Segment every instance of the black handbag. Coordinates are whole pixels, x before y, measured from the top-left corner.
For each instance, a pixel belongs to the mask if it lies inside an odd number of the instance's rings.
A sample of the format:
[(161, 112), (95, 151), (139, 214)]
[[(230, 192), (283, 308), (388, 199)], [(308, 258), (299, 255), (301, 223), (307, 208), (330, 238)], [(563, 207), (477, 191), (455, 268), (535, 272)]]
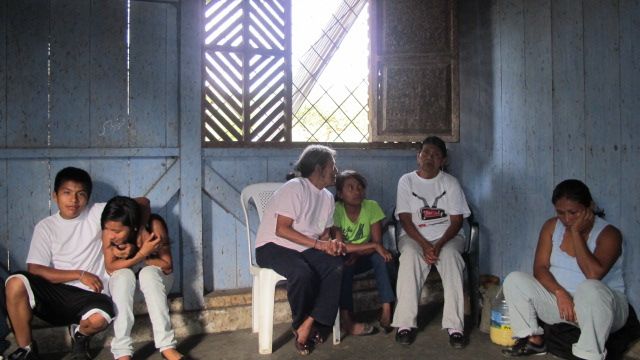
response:
[[(565, 323), (561, 323), (550, 325), (541, 322), (544, 329), (544, 337), (547, 348), (547, 351), (560, 358), (571, 360), (582, 360), (572, 354), (572, 345), (577, 342), (581, 332), (578, 327)], [(615, 332), (610, 334), (605, 345), (607, 352), (606, 360), (622, 360), (626, 351), (633, 342), (640, 337), (640, 323), (635, 312), (633, 307), (629, 304), (629, 315), (627, 321), (623, 327)]]

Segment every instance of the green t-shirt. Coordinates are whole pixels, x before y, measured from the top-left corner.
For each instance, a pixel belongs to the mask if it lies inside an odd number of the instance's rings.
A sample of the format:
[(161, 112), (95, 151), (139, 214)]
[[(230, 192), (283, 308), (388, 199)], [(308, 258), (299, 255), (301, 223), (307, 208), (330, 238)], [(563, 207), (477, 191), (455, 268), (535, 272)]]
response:
[(361, 210), (358, 218), (355, 223), (350, 220), (345, 211), (344, 204), (340, 201), (336, 202), (334, 217), (334, 225), (340, 228), (345, 238), (345, 242), (355, 244), (360, 244), (368, 242), (370, 239), (371, 225), (384, 219), (385, 216), (382, 210), (376, 201), (367, 199), (364, 199), (361, 206)]

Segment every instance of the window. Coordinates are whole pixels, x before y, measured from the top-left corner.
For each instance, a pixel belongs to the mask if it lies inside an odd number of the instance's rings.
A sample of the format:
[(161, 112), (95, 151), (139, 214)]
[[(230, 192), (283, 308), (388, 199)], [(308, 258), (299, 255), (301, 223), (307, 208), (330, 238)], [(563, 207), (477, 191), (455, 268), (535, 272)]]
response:
[[(206, 146), (258, 143), (322, 142), (359, 143), (371, 141), (413, 141), (412, 136), (422, 137), (425, 132), (445, 136), (452, 131), (457, 132), (457, 126), (450, 126), (449, 117), (457, 119), (457, 65), (457, 53), (453, 41), (455, 0), (411, 0), (400, 2), (389, 0), (205, 0), (205, 42), (203, 50), (203, 141)], [(419, 23), (418, 29), (434, 33), (417, 33), (411, 21)], [(439, 46), (429, 51), (415, 46)], [(369, 31), (370, 22), (377, 31)]]

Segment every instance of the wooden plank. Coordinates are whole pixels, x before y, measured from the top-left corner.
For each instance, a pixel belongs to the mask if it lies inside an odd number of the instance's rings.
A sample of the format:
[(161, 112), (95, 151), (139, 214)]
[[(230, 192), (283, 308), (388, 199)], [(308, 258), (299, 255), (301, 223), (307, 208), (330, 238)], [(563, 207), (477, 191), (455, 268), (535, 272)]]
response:
[[(204, 166), (204, 184), (203, 189), (209, 196), (219, 206), (241, 222), (244, 217), (240, 208), (239, 197), (241, 189), (245, 186), (234, 185), (229, 181), (234, 181), (230, 176), (224, 177), (210, 166)], [(234, 162), (231, 160), (225, 160), (223, 161), (216, 161), (214, 166), (219, 171), (228, 170), (224, 166)], [(246, 185), (257, 182), (264, 182), (265, 180), (252, 181), (250, 180), (246, 182)]]
[(166, 142), (167, 114), (166, 109), (166, 85), (167, 49), (166, 8), (173, 5), (141, 2), (132, 2), (131, 7), (130, 73), (130, 102), (132, 134), (130, 143), (136, 146), (163, 146)]
[[(236, 233), (236, 220), (226, 211), (213, 202), (211, 204), (212, 239), (213, 262), (214, 286), (214, 290), (232, 289), (236, 288), (236, 273), (239, 265), (237, 261), (237, 243), (238, 235), (242, 235)], [(245, 246), (247, 242), (242, 242)]]
[(10, 252), (9, 251), (10, 248), (8, 218), (8, 193), (9, 189), (7, 181), (7, 171), (8, 161), (4, 160), (0, 160), (0, 266), (4, 269), (8, 269), (9, 266), (8, 261)]
[(546, 219), (553, 215), (553, 209), (549, 201), (554, 184), (553, 162), (552, 71), (551, 41), (552, 37), (551, 18), (551, 0), (524, 1), (525, 27), (525, 102), (522, 114), (526, 122), (526, 133), (525, 137), (526, 147), (526, 167), (524, 183), (526, 185), (524, 201), (518, 205), (521, 211), (525, 209), (536, 209), (536, 211), (529, 211), (526, 216), (520, 216), (523, 226), (517, 239), (517, 248), (520, 253), (526, 255), (515, 259), (518, 263), (517, 269), (530, 273), (533, 267), (533, 260), (538, 239), (540, 228)]
[(183, 249), (183, 284), (184, 306), (187, 310), (202, 309), (204, 304), (202, 260), (203, 256), (202, 231), (202, 217), (192, 214), (202, 214), (202, 190), (203, 181), (202, 177), (201, 126), (201, 48), (203, 27), (201, 23), (202, 19), (202, 3), (197, 0), (186, 0), (181, 2), (180, 21), (181, 25), (180, 48), (180, 150), (181, 157), (180, 166), (180, 208)]
[(620, 171), (620, 153), (619, 149), (621, 132), (620, 123), (620, 66), (618, 0), (603, 1), (585, 0), (583, 4), (584, 8), (585, 108), (585, 121), (587, 150), (586, 155), (586, 183), (590, 188), (596, 202), (606, 209), (609, 220), (617, 224), (621, 214), (619, 208), (620, 186), (620, 176), (612, 176)]
[(25, 158), (23, 159), (42, 158), (71, 158), (81, 156), (87, 158), (108, 158), (115, 157), (119, 158), (126, 157), (177, 157), (179, 154), (179, 148), (93, 148), (89, 149), (79, 148), (40, 148), (36, 149), (0, 149), (0, 158), (10, 159)]
[(460, 61), (461, 93), (461, 112), (460, 143), (455, 145), (462, 149), (460, 158), (450, 158), (450, 170), (457, 176), (463, 187), (467, 200), (476, 218), (481, 221), (481, 227), (479, 246), (481, 262), (481, 273), (500, 273), (493, 269), (499, 261), (492, 261), (492, 256), (499, 258), (492, 250), (499, 249), (498, 237), (489, 238), (489, 228), (496, 229), (500, 223), (500, 206), (494, 194), (499, 187), (499, 179), (498, 174), (500, 154), (496, 150), (500, 143), (500, 128), (497, 124), (500, 108), (500, 93), (499, 89), (501, 60), (499, 56), (500, 48), (500, 36), (498, 31), (497, 14), (497, 1), (489, 2), (461, 2), (460, 21)]
[(180, 160), (176, 160), (171, 162), (168, 169), (163, 176), (154, 183), (150, 188), (143, 190), (142, 194), (150, 199), (151, 202), (155, 204), (168, 204), (170, 199), (178, 192), (180, 183), (179, 172), (180, 167), (179, 164)]
[(166, 58), (167, 65), (165, 68), (166, 73), (165, 78), (165, 84), (167, 127), (167, 137), (165, 146), (171, 147), (175, 147), (179, 146), (179, 111), (178, 104), (179, 84), (178, 33), (178, 13), (177, 6), (168, 6), (166, 9)]
[(90, 29), (91, 25), (91, 3), (85, 0), (52, 0), (51, 8), (50, 103), (50, 145), (65, 147), (88, 147), (90, 143), (90, 95), (91, 81), (90, 76), (91, 60), (89, 56), (91, 45)]
[(625, 263), (625, 282), (627, 286), (627, 296), (629, 300), (636, 309), (640, 308), (640, 279), (636, 272), (637, 266), (633, 266), (640, 261), (640, 244), (634, 240), (640, 238), (640, 208), (636, 205), (640, 204), (640, 192), (634, 190), (640, 182), (640, 170), (637, 165), (640, 158), (640, 122), (637, 117), (640, 112), (640, 93), (637, 88), (640, 83), (640, 24), (640, 1), (620, 1), (619, 13), (620, 19), (620, 118), (622, 131), (621, 138), (620, 193), (620, 219), (618, 225), (623, 234)]
[[(524, 9), (522, 0), (507, 0), (502, 3), (503, 7), (500, 18), (501, 64), (501, 87), (502, 97), (500, 125), (502, 129), (502, 201), (504, 214), (518, 213), (526, 190), (525, 184), (528, 179), (525, 177), (526, 151), (526, 126), (522, 113), (525, 104), (524, 81), (525, 60), (524, 53)], [(502, 277), (514, 270), (519, 268), (519, 259), (516, 255), (521, 237), (521, 230), (526, 224), (524, 217), (504, 217), (501, 232), (502, 262)]]
[(172, 287), (171, 293), (182, 293), (183, 283), (183, 266), (184, 260), (182, 256), (182, 244), (183, 242), (180, 236), (181, 232), (180, 219), (180, 212), (179, 195), (176, 193), (166, 204), (167, 214), (165, 219), (168, 225), (171, 242), (171, 248), (173, 260), (173, 265), (174, 283)]
[(131, 170), (127, 159), (91, 159), (91, 174), (94, 184), (93, 199), (97, 202), (106, 202), (114, 196), (119, 195), (129, 196)]
[(19, 224), (19, 226), (10, 226), (8, 231), (9, 245), (9, 271), (26, 270), (26, 260), (35, 224), (42, 219), (50, 215), (50, 190), (48, 162), (43, 160), (7, 161), (7, 189), (12, 189), (8, 192), (7, 201), (7, 224)]
[(127, 83), (125, 33), (126, 25), (125, 0), (91, 0), (91, 134), (91, 147), (115, 147), (128, 146), (130, 137), (129, 126), (129, 119), (127, 115)]
[(203, 285), (204, 291), (206, 294), (215, 290), (214, 279), (216, 276), (214, 272), (213, 227), (213, 207), (217, 205), (210, 201), (210, 197), (203, 195), (202, 206), (202, 220), (203, 218), (202, 227), (203, 249)]
[(584, 92), (584, 66), (582, 2), (571, 0), (553, 0), (552, 5), (552, 32), (553, 94), (552, 106), (553, 112), (554, 174), (554, 184), (568, 178), (585, 179), (585, 161)]
[(13, 147), (38, 147), (47, 145), (48, 125), (47, 113), (48, 109), (48, 76), (47, 72), (49, 32), (49, 3), (36, 0), (8, 1), (6, 46), (7, 80), (6, 100), (7, 104), (6, 145)]
[(1, 2), (0, 5), (0, 148), (5, 147), (6, 145), (7, 119), (7, 83), (7, 28), (8, 20), (7, 9), (8, 5), (7, 2)]
[[(490, 156), (487, 165), (489, 171), (489, 183), (485, 186), (493, 194), (503, 191), (502, 173), (502, 126), (499, 126), (499, 121), (502, 117), (502, 74), (501, 69), (503, 61), (501, 55), (501, 25), (500, 21), (503, 6), (501, 0), (491, 0), (490, 28), (493, 35), (491, 46), (492, 51), (491, 56), (493, 60), (492, 69), (492, 83), (491, 93), (493, 94), (492, 105), (494, 112), (491, 123), (495, 124), (492, 132), (483, 146), (483, 150)], [(480, 231), (482, 238), (480, 242), (480, 252), (486, 255), (489, 273), (499, 275), (503, 274), (501, 258), (503, 249), (499, 241), (501, 238), (502, 220), (504, 212), (502, 202), (494, 196), (487, 196), (485, 206), (492, 211), (481, 212), (477, 214), (481, 225)]]
[[(130, 175), (130, 184), (129, 193), (131, 197), (138, 197), (145, 196), (145, 193), (165, 175), (168, 168), (167, 161), (166, 159), (129, 159)], [(164, 218), (167, 216), (166, 202), (151, 201), (149, 198), (151, 202), (152, 212), (156, 213)], [(167, 200), (169, 200), (172, 194), (167, 194)]]

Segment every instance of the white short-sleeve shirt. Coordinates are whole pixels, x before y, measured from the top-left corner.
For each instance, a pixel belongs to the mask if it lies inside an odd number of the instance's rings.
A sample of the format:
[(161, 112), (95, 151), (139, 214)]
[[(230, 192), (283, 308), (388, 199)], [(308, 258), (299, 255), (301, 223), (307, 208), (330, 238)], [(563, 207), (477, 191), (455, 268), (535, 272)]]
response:
[(256, 248), (271, 242), (300, 252), (309, 248), (279, 237), (275, 233), (277, 216), (281, 215), (293, 219), (293, 229), (313, 239), (318, 239), (326, 228), (333, 226), (333, 215), (335, 204), (332, 193), (325, 189), (319, 189), (306, 178), (299, 177), (288, 181), (274, 193), (264, 213), (256, 238)]
[[(26, 262), (29, 263), (51, 267), (62, 270), (83, 270), (99, 277), (102, 281), (106, 292), (109, 277), (105, 268), (102, 250), (100, 218), (106, 203), (98, 203), (87, 206), (79, 216), (73, 219), (63, 219), (58, 212), (40, 221), (35, 226)], [(66, 284), (92, 291), (78, 280)]]
[[(457, 179), (450, 174), (440, 171), (437, 176), (431, 179), (426, 179), (419, 176), (416, 171), (403, 175), (398, 181), (397, 198), (395, 214), (408, 213), (412, 214), (412, 221), (423, 237), (429, 241), (439, 240), (450, 225), (450, 215), (457, 215), (470, 216), (470, 211), (465, 196)], [(406, 233), (403, 228), (402, 234)]]

